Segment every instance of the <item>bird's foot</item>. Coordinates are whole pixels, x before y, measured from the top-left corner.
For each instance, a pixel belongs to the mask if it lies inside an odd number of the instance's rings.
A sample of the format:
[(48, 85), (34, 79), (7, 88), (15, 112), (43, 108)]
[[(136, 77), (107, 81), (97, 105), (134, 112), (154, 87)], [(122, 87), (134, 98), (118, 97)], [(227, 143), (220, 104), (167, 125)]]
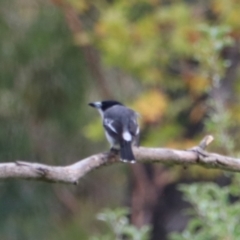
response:
[(116, 155), (118, 155), (120, 151), (118, 150), (120, 149), (112, 148), (114, 147), (110, 148), (110, 153), (112, 153)]

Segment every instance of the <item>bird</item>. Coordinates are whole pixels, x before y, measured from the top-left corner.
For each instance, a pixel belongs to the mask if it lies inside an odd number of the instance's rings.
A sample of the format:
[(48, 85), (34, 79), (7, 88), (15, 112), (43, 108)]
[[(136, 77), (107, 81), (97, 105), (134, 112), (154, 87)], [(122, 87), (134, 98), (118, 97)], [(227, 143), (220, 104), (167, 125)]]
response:
[(89, 103), (90, 106), (97, 109), (101, 116), (103, 125), (105, 132), (106, 137), (111, 146), (111, 151), (120, 151), (120, 160), (124, 162), (134, 163), (136, 162), (135, 157), (132, 150), (132, 145), (138, 145), (139, 141), (139, 135), (140, 129), (138, 124), (138, 120), (139, 114), (133, 110), (124, 106), (123, 104), (117, 101), (113, 100), (106, 100), (102, 101), (93, 102)]

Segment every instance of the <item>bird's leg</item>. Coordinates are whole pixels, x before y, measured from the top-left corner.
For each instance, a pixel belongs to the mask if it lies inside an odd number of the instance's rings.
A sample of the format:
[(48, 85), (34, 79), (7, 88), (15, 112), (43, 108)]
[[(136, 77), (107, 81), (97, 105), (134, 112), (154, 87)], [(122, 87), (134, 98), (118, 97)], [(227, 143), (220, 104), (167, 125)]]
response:
[(116, 155), (120, 154), (119, 153), (119, 149), (117, 149), (113, 147), (111, 147), (110, 150), (110, 152)]

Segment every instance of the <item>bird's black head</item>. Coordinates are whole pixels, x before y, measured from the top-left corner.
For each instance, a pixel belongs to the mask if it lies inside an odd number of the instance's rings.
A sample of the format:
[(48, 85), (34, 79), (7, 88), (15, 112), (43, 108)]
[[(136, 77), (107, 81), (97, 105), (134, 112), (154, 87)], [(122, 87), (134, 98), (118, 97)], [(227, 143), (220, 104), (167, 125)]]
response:
[(124, 105), (119, 102), (114, 100), (104, 100), (106, 101), (102, 101), (89, 103), (89, 105), (95, 108), (100, 109), (104, 111), (113, 106), (118, 105)]

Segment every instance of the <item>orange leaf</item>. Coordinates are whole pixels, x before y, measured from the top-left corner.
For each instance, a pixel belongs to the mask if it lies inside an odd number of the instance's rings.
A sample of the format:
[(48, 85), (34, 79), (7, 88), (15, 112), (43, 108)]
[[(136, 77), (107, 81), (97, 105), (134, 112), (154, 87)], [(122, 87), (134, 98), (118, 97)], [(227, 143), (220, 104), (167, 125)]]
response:
[(143, 123), (153, 123), (157, 122), (161, 118), (165, 111), (166, 110), (167, 102), (166, 96), (160, 91), (154, 90), (152, 90), (145, 93), (139, 97), (134, 104), (133, 108), (139, 112), (142, 118)]

